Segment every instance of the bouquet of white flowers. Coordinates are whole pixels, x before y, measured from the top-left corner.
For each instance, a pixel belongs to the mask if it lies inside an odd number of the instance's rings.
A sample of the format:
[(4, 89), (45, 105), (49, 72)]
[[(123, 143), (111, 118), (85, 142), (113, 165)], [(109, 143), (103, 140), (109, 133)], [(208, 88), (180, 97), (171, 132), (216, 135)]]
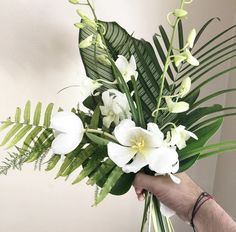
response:
[[(60, 164), (60, 169), (56, 177), (67, 177), (77, 169), (82, 170), (72, 183), (75, 184), (87, 177), (87, 184), (98, 186), (95, 205), (99, 204), (109, 193), (117, 195), (125, 194), (130, 188), (136, 173), (141, 172), (151, 175), (168, 175), (177, 185), (182, 181), (174, 174), (187, 170), (199, 159), (236, 149), (236, 141), (227, 141), (215, 144), (207, 145), (208, 140), (214, 135), (221, 126), (224, 117), (236, 115), (234, 111), (236, 107), (224, 107), (218, 104), (203, 107), (202, 104), (222, 94), (236, 90), (236, 89), (223, 89), (203, 98), (199, 96), (201, 88), (212, 81), (235, 69), (236, 67), (224, 69), (209, 78), (206, 74), (211, 70), (223, 64), (235, 56), (234, 51), (235, 43), (232, 43), (234, 37), (226, 37), (222, 43), (222, 39), (227, 32), (233, 30), (235, 25), (218, 34), (198, 49), (194, 49), (204, 31), (214, 19), (210, 19), (199, 31), (192, 29), (186, 37), (183, 32), (182, 22), (186, 17), (188, 13), (185, 8), (186, 4), (190, 4), (193, 0), (181, 0), (179, 8), (174, 10), (167, 15), (168, 22), (173, 31), (169, 38), (163, 26), (159, 27), (160, 33), (153, 36), (154, 48), (148, 41), (136, 39), (115, 22), (106, 22), (98, 20), (94, 6), (90, 0), (69, 0), (74, 5), (89, 7), (94, 17), (92, 19), (79, 9), (77, 11), (82, 20), (74, 25), (80, 29), (79, 38), (79, 47), (84, 67), (88, 76), (79, 87), (86, 95), (83, 104), (88, 110), (83, 112), (80, 107), (72, 109), (70, 113), (61, 109), (53, 113), (53, 103), (47, 106), (43, 115), (40, 101), (31, 115), (31, 101), (26, 104), (22, 115), (20, 107), (16, 109), (15, 117), (1, 122), (0, 131), (8, 129), (1, 144), (6, 145), (8, 149), (15, 147), (0, 167), (0, 173), (6, 174), (10, 168), (21, 168), (22, 164), (35, 161), (40, 167), (46, 160), (48, 172)], [(144, 231), (146, 222), (149, 221), (149, 229), (153, 227), (154, 231), (174, 231), (168, 218), (175, 213), (161, 203), (150, 193), (146, 193), (146, 198), (141, 231)], [(175, 41), (178, 40), (178, 47), (174, 47)], [(49, 150), (53, 152), (52, 156), (48, 157)], [(192, 82), (195, 87), (191, 90)]]

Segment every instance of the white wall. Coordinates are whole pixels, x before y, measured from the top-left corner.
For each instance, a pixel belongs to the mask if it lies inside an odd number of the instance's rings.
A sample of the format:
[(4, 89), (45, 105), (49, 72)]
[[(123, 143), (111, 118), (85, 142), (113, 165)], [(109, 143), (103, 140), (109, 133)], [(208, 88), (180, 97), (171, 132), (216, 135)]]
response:
[[(39, 100), (43, 101), (45, 104), (52, 101), (66, 109), (77, 104), (78, 89), (71, 89), (57, 96), (57, 91), (66, 86), (76, 83), (84, 71), (79, 56), (77, 46), (77, 37), (78, 31), (72, 25), (79, 19), (75, 12), (75, 8), (66, 1), (26, 0), (4, 1), (0, 0), (0, 27), (1, 31), (0, 44), (0, 119), (4, 118), (15, 111), (16, 106), (23, 106), (26, 100), (31, 99), (35, 102)], [(61, 180), (53, 180), (54, 173), (47, 174), (43, 172), (34, 172), (30, 164), (22, 172), (12, 171), (7, 177), (1, 176), (0, 181), (1, 191), (0, 195), (1, 215), (0, 230), (6, 232), (49, 232), (80, 231), (91, 232), (96, 230), (105, 232), (138, 231), (142, 212), (142, 205), (136, 201), (133, 190), (123, 197), (109, 197), (97, 208), (92, 208), (94, 189), (81, 184), (76, 186), (71, 186), (69, 182)], [(136, 36), (151, 40), (152, 35), (156, 32), (160, 23), (165, 24), (166, 14), (177, 5), (178, 1), (166, 0), (161, 1), (151, 0), (147, 1), (135, 0), (124, 1), (96, 0), (98, 16), (104, 20), (115, 20), (125, 27), (130, 33), (135, 32)], [(207, 0), (205, 1), (195, 1), (191, 6), (191, 13), (186, 23), (186, 31), (194, 27), (199, 28), (207, 19), (216, 16), (222, 17), (222, 22), (214, 25), (205, 40), (226, 25), (231, 25), (236, 6), (234, 0), (228, 0), (224, 2), (217, 0)], [(189, 172), (208, 191), (212, 192), (216, 163), (216, 158), (212, 158), (206, 161), (202, 161)], [(216, 88), (227, 85), (227, 79), (221, 79), (205, 91), (212, 91)], [(178, 222), (176, 231), (188, 231), (188, 226), (184, 227)], [(224, 98), (218, 100), (224, 103)]]

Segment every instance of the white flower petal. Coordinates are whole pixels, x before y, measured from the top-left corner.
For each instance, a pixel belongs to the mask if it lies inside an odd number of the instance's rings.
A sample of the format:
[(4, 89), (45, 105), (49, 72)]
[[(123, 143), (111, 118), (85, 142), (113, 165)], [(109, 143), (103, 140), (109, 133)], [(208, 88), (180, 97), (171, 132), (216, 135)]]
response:
[(152, 147), (160, 147), (163, 142), (164, 138), (164, 135), (159, 128), (157, 124), (153, 123), (148, 123), (147, 126), (147, 130), (153, 133), (153, 135), (150, 139), (150, 143)]
[(131, 129), (135, 128), (135, 124), (132, 120), (128, 119), (123, 119), (118, 126), (117, 125), (114, 131), (114, 134), (119, 143), (125, 146), (130, 146), (132, 145), (130, 141), (130, 139), (133, 134), (130, 130)]
[(117, 165), (120, 167), (124, 167), (134, 156), (136, 152), (134, 149), (127, 147), (122, 146), (118, 144), (110, 142), (107, 146), (108, 151), (108, 155), (111, 160)]
[(149, 156), (151, 159), (149, 162), (149, 168), (159, 174), (173, 173), (174, 166), (178, 161), (178, 154), (174, 148), (164, 147), (160, 147), (162, 148), (155, 149), (154, 154), (152, 149), (151, 152)]
[(129, 65), (132, 70), (136, 70), (137, 68), (136, 64), (135, 57), (132, 55), (129, 62)]
[(62, 112), (58, 112), (55, 114), (53, 116), (51, 120), (51, 127), (55, 130), (59, 131), (60, 132), (74, 134), (79, 134), (83, 133), (84, 129), (81, 119), (75, 114), (71, 112), (63, 111)]
[(129, 173), (131, 172), (136, 173), (142, 168), (148, 164), (148, 161), (146, 160), (145, 155), (141, 154), (138, 153), (135, 157), (133, 161), (132, 162), (132, 163), (125, 165), (122, 169), (125, 173)]
[(199, 65), (199, 61), (193, 56), (192, 55), (191, 53), (187, 48), (185, 52), (187, 57), (187, 62), (192, 65), (194, 66), (198, 66)]
[(181, 183), (181, 179), (172, 174), (169, 174), (170, 177), (174, 183), (179, 184)]
[(175, 215), (177, 213), (162, 203), (160, 201), (160, 210), (162, 215), (168, 218), (169, 218)]
[(53, 140), (52, 145), (52, 151), (56, 154), (64, 155), (69, 153), (73, 151), (79, 145), (81, 141), (83, 136), (79, 135), (75, 135), (63, 134), (64, 133), (60, 134)]
[(198, 140), (198, 137), (193, 133), (189, 131), (186, 131), (190, 137), (195, 138), (193, 139)]
[(187, 41), (188, 44), (190, 48), (193, 48), (197, 33), (195, 28), (191, 30), (188, 36)]
[(115, 63), (117, 67), (121, 73), (122, 75), (126, 72), (127, 68), (129, 65), (128, 60), (123, 55), (119, 55), (118, 58)]

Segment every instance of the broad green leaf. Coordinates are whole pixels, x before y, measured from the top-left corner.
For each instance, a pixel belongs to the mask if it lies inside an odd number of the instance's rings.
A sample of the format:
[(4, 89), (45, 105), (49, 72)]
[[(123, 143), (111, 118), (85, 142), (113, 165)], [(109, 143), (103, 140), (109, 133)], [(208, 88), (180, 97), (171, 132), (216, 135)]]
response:
[(51, 103), (47, 106), (44, 116), (44, 127), (49, 128), (51, 123), (51, 118), (54, 105), (55, 104)]
[(24, 123), (29, 124), (30, 122), (30, 117), (31, 103), (32, 102), (28, 101), (25, 106), (24, 113)]
[(100, 109), (99, 105), (97, 105), (93, 113), (93, 114), (90, 124), (89, 128), (92, 129), (97, 129), (98, 127), (100, 114), (101, 112), (100, 113)]
[(93, 155), (92, 159), (90, 159), (87, 163), (83, 168), (83, 169), (73, 182), (72, 184), (76, 184), (83, 180), (86, 177), (90, 175), (93, 171), (97, 169), (97, 168), (100, 164), (101, 162), (104, 158), (104, 154), (103, 154), (99, 152), (97, 154), (97, 152)]
[(219, 119), (206, 126), (201, 128), (194, 132), (197, 135), (198, 139), (198, 140), (191, 138), (187, 141), (187, 145), (186, 148), (182, 149), (183, 150), (178, 151), (180, 161), (182, 161), (192, 156), (197, 155), (197, 153), (193, 153), (192, 151), (197, 148), (202, 147), (206, 144), (213, 135), (218, 131), (221, 126), (223, 122), (223, 119)]
[(194, 110), (181, 119), (180, 118), (179, 123), (184, 125), (188, 128), (198, 121), (199, 120), (210, 114), (215, 113), (221, 111), (223, 107), (221, 105), (217, 104), (214, 105), (209, 107), (196, 108), (198, 109)]
[(20, 123), (21, 117), (21, 108), (17, 107), (16, 109), (15, 118), (15, 122)]
[(34, 115), (33, 124), (37, 126), (39, 125), (40, 121), (42, 107), (42, 103), (40, 102), (38, 102), (38, 103), (35, 110)]
[(9, 143), (7, 147), (8, 149), (16, 145), (31, 129), (32, 127), (31, 125), (27, 125), (25, 126), (20, 130), (18, 132), (14, 137), (10, 143)]
[(110, 141), (106, 139), (101, 137), (101, 135), (99, 136), (89, 133), (86, 133), (86, 136), (93, 142), (99, 145), (106, 146)]
[(203, 98), (191, 106), (191, 109), (193, 109), (205, 102), (218, 96), (223, 94), (236, 91), (236, 88), (232, 88), (234, 89), (229, 89), (221, 90), (209, 95), (204, 98)]
[(96, 199), (95, 200), (95, 205), (97, 205), (108, 195), (111, 190), (115, 185), (116, 183), (120, 178), (123, 174), (123, 172), (121, 168), (119, 167), (115, 167), (108, 177), (106, 181), (98, 195)]
[(180, 161), (178, 173), (179, 173), (183, 172), (187, 170), (192, 166), (193, 166), (195, 162), (199, 159), (200, 155), (198, 154), (195, 155), (190, 157), (181, 161)]
[(3, 146), (7, 144), (10, 139), (14, 137), (14, 136), (23, 126), (23, 124), (15, 124), (5, 136), (1, 144), (1, 146)]
[(45, 171), (49, 171), (53, 169), (57, 164), (61, 158), (61, 155), (53, 155), (48, 162), (47, 169), (46, 167)]
[(135, 177), (135, 174), (133, 173), (127, 173), (129, 174), (124, 173), (117, 181), (113, 188), (111, 189), (110, 193), (114, 195), (122, 195), (128, 192), (131, 187)]
[(110, 173), (111, 170), (116, 166), (114, 162), (108, 158), (106, 161), (102, 162), (99, 168), (92, 174), (87, 182), (88, 185), (93, 185), (100, 182), (102, 179), (106, 178), (107, 174)]
[[(159, 93), (158, 88), (160, 81), (160, 75), (162, 71), (159, 64), (154, 51), (151, 45), (147, 42), (143, 40), (138, 40), (133, 38), (121, 27), (116, 23), (110, 23), (102, 22), (106, 30), (105, 37), (105, 41), (114, 60), (116, 60), (118, 55), (122, 55), (129, 59), (131, 55), (134, 55), (137, 64), (137, 68), (139, 73), (139, 77), (137, 83), (141, 101), (142, 101), (144, 113), (146, 118), (149, 117), (156, 107), (156, 99)], [(110, 81), (114, 81), (114, 75), (111, 68), (95, 62), (94, 53), (94, 46), (90, 46), (89, 48), (80, 50), (81, 55), (85, 68), (87, 75), (93, 79), (101, 78)], [(80, 30), (80, 41), (84, 39), (89, 35), (97, 33), (90, 28)], [(107, 88), (112, 88), (111, 86), (103, 85)], [(98, 53), (104, 52), (98, 49), (97, 49)]]
[(224, 117), (229, 117), (236, 116), (236, 113), (228, 113), (230, 114), (225, 114), (213, 117), (199, 123), (199, 124), (195, 125), (189, 129), (193, 131), (194, 131), (199, 128), (205, 125), (205, 124), (209, 124), (211, 122), (216, 120), (226, 118)]

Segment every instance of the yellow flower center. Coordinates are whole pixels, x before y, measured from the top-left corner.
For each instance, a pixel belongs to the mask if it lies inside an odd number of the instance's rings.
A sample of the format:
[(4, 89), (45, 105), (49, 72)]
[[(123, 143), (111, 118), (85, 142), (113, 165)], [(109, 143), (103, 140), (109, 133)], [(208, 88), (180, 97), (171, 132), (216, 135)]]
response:
[(143, 151), (145, 147), (145, 140), (141, 137), (140, 137), (136, 139), (131, 141), (133, 145), (132, 144), (132, 148), (138, 151), (139, 152)]

